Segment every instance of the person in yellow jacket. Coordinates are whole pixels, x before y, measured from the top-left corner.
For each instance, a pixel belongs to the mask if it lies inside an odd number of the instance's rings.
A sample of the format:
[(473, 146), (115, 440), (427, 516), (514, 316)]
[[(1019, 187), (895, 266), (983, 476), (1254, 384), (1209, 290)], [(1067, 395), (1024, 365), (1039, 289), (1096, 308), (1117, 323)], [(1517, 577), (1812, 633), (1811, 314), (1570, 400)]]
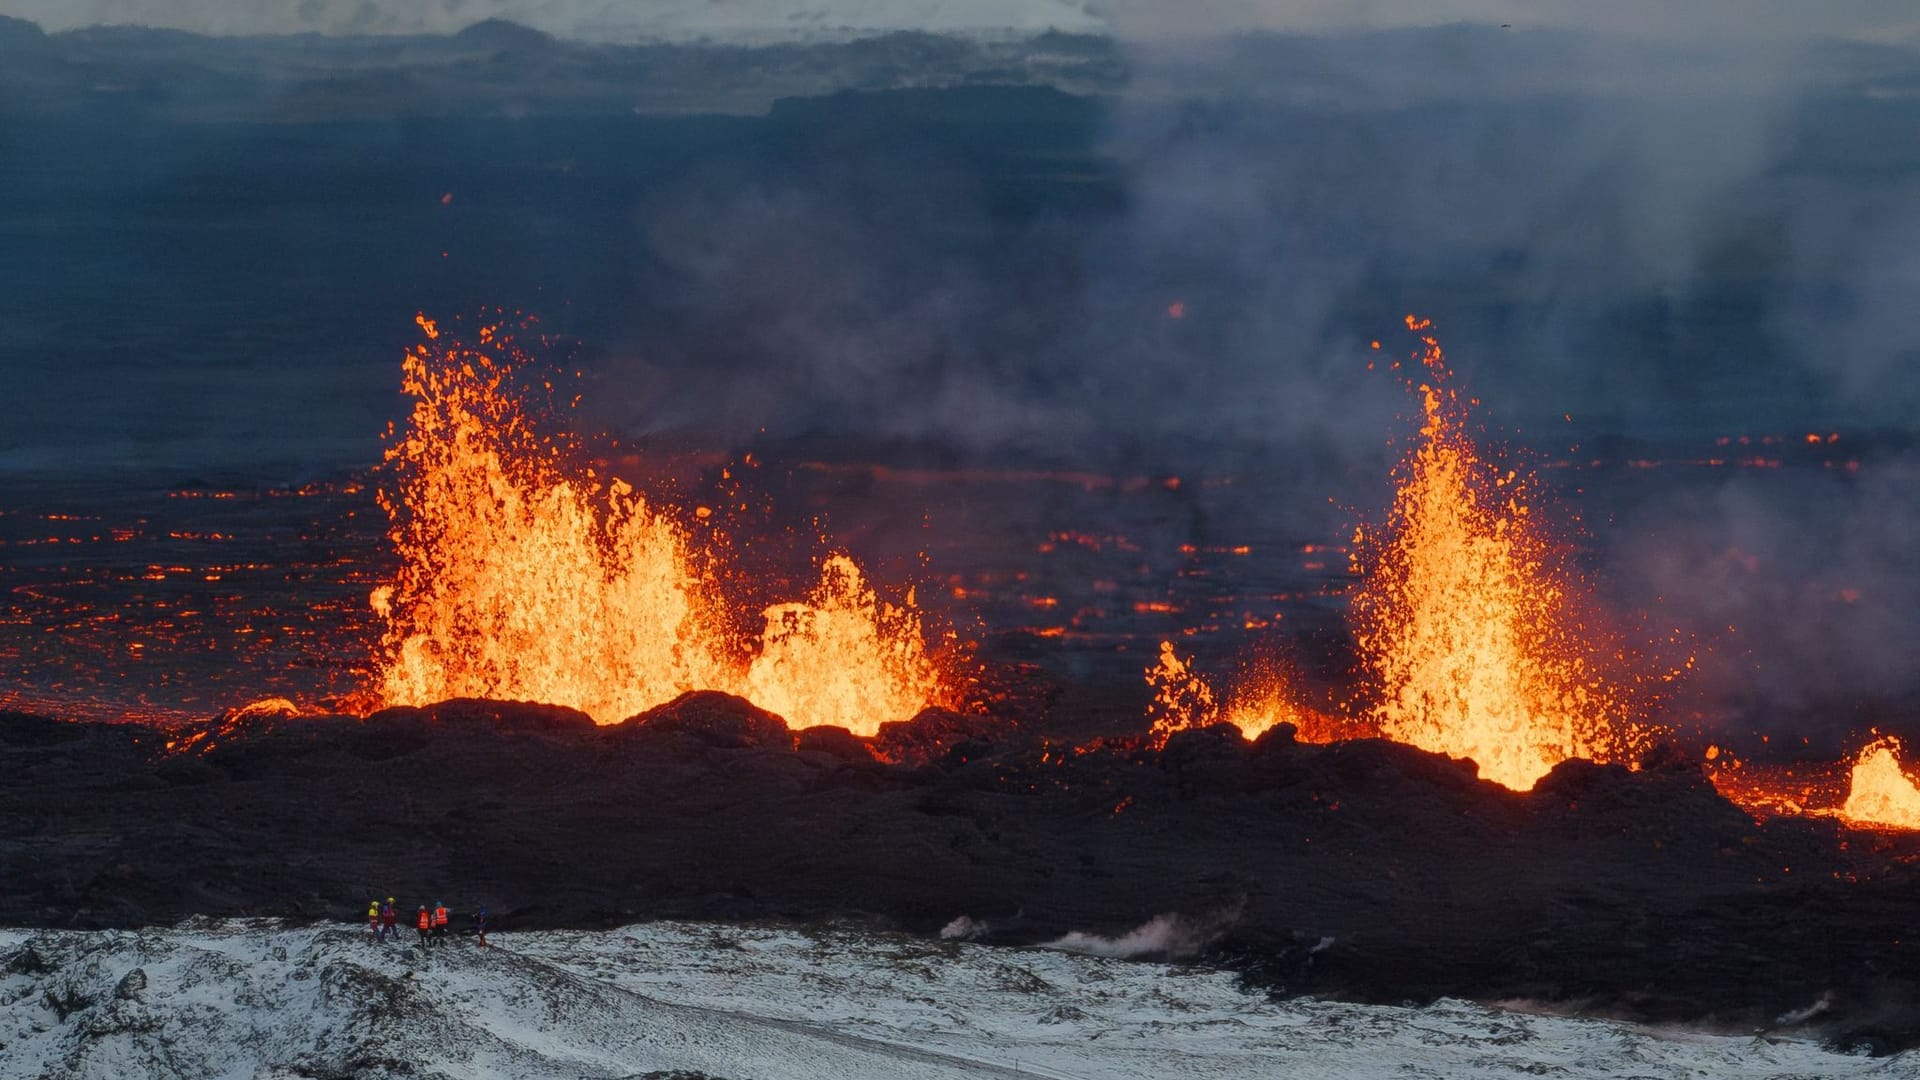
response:
[(380, 918), (380, 908), (377, 901), (370, 901), (367, 917), (370, 935), (375, 943), (381, 942), (382, 938)]

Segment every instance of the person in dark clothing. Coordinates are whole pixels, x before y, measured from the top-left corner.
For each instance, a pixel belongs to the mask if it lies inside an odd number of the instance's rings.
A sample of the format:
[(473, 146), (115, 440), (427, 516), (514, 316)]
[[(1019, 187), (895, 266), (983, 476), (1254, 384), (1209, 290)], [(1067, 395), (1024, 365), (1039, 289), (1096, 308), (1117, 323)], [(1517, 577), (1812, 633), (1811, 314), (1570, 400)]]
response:
[(397, 940), (397, 914), (394, 897), (388, 897), (380, 912), (381, 936), (383, 940)]
[(487, 931), (489, 912), (486, 906), (482, 905), (473, 917), (475, 930), (478, 942), (481, 947), (488, 947)]

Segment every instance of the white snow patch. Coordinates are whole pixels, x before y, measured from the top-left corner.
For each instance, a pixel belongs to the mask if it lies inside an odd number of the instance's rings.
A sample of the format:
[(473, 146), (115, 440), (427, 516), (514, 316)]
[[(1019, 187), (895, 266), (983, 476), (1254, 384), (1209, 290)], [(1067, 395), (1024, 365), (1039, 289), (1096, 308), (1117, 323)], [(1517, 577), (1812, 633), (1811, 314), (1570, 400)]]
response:
[(370, 944), (357, 927), (285, 929), (266, 922), (198, 920), (171, 930), (101, 933), (0, 931), (0, 1078), (209, 1077), (617, 1078), (678, 1069), (737, 1080), (948, 1080), (999, 1077), (1232, 1080), (1293, 1075), (1342, 1080), (1382, 1077), (1648, 1077), (1652, 1078), (1887, 1077), (1920, 1075), (1920, 1056), (1874, 1060), (1833, 1055), (1806, 1041), (1653, 1031), (1616, 1023), (1525, 1014), (1447, 1000), (1426, 1008), (1370, 1007), (1306, 1000), (1277, 1003), (1239, 991), (1232, 973), (1044, 951), (1005, 949), (851, 930), (658, 922), (610, 931), (501, 934), (494, 950), (462, 942), (424, 957), (417, 948)]

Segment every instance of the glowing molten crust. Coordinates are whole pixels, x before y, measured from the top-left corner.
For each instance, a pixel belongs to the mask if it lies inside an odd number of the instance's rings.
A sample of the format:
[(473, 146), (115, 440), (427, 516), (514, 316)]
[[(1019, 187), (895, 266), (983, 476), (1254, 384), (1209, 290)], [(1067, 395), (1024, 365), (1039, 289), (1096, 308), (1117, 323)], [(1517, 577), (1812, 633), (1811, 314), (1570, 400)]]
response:
[[(1374, 716), (1385, 735), (1423, 748), (1475, 760), (1483, 776), (1520, 791), (1528, 789), (1555, 764), (1570, 757), (1604, 758), (1619, 742), (1612, 723), (1622, 715), (1622, 699), (1598, 674), (1588, 637), (1569, 612), (1567, 591), (1548, 566), (1543, 544), (1510, 474), (1502, 476), (1480, 460), (1463, 428), (1465, 407), (1448, 385), (1443, 355), (1434, 337), (1422, 336), (1429, 383), (1421, 387), (1425, 415), (1418, 441), (1399, 467), (1396, 495), (1385, 530), (1358, 535), (1356, 564), (1365, 577), (1352, 605), (1357, 644), (1379, 692)], [(1424, 330), (1428, 324), (1409, 319), (1409, 329)]]
[(744, 693), (799, 727), (829, 722), (870, 734), (884, 721), (906, 719), (935, 698), (939, 683), (924, 652), (916, 615), (880, 605), (849, 558), (831, 558), (810, 605), (790, 604), (771, 609), (761, 657), (746, 671), (717, 583), (695, 570), (684, 533), (624, 482), (569, 472), (570, 445), (536, 433), (515, 392), (501, 337), (491, 327), (480, 334), (489, 351), (440, 346), (437, 328), (422, 318), (429, 341), (407, 353), (403, 386), (415, 400), (408, 425), (386, 452), (394, 483), (380, 495), (402, 563), (394, 580), (373, 593), (372, 604), (386, 622), (374, 693), (378, 704), (420, 705), (459, 696), (535, 701), (578, 708), (603, 724), (616, 722), (695, 688)]
[(1920, 830), (1920, 790), (1901, 768), (1899, 761), (1900, 744), (1894, 739), (1886, 736), (1864, 749), (1852, 769), (1849, 793), (1841, 809), (1841, 816), (1855, 825)]

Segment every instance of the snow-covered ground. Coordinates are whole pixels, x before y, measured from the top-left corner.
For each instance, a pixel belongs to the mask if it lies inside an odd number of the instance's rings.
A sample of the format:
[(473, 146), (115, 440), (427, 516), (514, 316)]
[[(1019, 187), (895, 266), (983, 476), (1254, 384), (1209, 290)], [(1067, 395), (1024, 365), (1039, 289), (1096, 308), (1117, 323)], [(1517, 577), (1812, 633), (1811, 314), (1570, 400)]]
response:
[(1801, 1040), (1661, 1031), (1445, 1002), (1418, 1010), (1303, 1001), (1276, 1004), (1238, 990), (1230, 973), (1035, 950), (1012, 950), (856, 931), (655, 922), (616, 931), (502, 934), (488, 951), (461, 940), (424, 958), (418, 948), (374, 946), (354, 929), (281, 927), (263, 922), (195, 922), (172, 930), (143, 932), (0, 931), (0, 1077), (452, 1077), (581, 1078), (701, 1075), (739, 1080), (975, 1078), (1506, 1077), (1920, 1077), (1920, 1055), (1875, 1060), (1837, 1056)]

